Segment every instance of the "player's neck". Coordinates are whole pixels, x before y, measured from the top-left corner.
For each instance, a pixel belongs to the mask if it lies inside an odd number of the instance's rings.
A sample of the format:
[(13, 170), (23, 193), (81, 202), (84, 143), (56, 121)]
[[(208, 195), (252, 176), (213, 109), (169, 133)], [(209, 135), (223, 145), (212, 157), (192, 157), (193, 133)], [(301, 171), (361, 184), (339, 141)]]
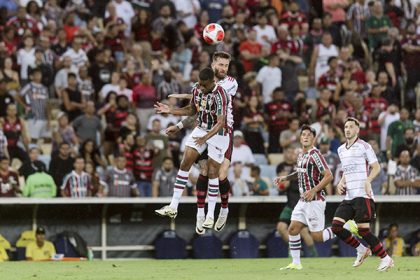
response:
[(308, 147), (303, 146), (303, 152), (306, 153), (312, 149), (313, 147), (313, 145), (309, 146), (306, 146)]
[(351, 139), (347, 139), (347, 147), (349, 147), (355, 143), (358, 139), (358, 136), (357, 135), (352, 138)]

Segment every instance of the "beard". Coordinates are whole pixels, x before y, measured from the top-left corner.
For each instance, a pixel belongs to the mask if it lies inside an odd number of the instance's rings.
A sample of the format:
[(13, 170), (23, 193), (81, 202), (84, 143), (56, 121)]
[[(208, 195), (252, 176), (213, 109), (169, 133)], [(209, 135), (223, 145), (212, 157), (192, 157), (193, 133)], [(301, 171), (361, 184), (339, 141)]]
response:
[(222, 73), (217, 69), (215, 69), (215, 76), (220, 80), (224, 79), (227, 75), (226, 73)]

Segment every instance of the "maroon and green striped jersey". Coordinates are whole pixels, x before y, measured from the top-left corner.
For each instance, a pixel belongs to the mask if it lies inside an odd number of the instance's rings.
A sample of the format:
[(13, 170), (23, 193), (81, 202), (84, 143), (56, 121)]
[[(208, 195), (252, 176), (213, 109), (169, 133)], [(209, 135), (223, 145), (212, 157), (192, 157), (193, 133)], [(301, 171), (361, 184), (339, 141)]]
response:
[[(323, 178), (322, 172), (330, 169), (326, 161), (318, 149), (313, 148), (305, 153), (300, 153), (298, 157), (297, 165), (298, 177), (299, 190), (302, 198), (303, 193), (313, 188), (318, 185)], [(325, 191), (321, 189), (316, 195), (315, 200), (325, 200)]]
[[(223, 115), (227, 117), (228, 111), (229, 97), (221, 86), (216, 85), (212, 92), (205, 94), (198, 88), (198, 82), (193, 87), (192, 92), (193, 96), (190, 102), (190, 104), (196, 107), (198, 113), (197, 122), (197, 126), (198, 126), (206, 130), (210, 130), (216, 125), (218, 116)], [(218, 135), (228, 135), (229, 131), (226, 120), (224, 125), (222, 129), (218, 132)]]

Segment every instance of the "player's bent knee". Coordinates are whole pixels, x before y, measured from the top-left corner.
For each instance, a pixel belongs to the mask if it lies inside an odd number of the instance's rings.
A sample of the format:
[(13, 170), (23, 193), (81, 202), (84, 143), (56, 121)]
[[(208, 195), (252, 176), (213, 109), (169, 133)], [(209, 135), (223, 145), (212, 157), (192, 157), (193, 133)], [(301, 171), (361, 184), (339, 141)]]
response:
[(311, 232), (311, 235), (314, 241), (317, 242), (323, 242), (324, 240), (323, 241), (322, 231), (318, 232)]
[(343, 230), (344, 222), (334, 219), (332, 223), (332, 225), (331, 229), (333, 233), (337, 235), (341, 233)]

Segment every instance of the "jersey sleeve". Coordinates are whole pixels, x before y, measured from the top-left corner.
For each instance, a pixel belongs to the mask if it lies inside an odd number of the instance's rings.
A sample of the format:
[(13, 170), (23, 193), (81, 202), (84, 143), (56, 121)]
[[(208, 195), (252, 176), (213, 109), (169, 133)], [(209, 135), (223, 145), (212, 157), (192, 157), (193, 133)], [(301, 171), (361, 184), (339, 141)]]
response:
[(228, 102), (228, 98), (227, 94), (223, 88), (221, 87), (219, 87), (217, 91), (217, 95), (215, 96), (216, 110), (216, 115), (220, 116), (221, 115), (227, 116)]
[(316, 151), (312, 153), (312, 157), (313, 161), (317, 167), (320, 173), (321, 173), (327, 170), (330, 170), (328, 165), (325, 159), (319, 151)]
[(374, 151), (370, 144), (366, 143), (365, 146), (366, 151), (365, 152), (365, 157), (369, 165), (374, 164), (372, 163), (378, 162), (378, 160)]
[(394, 177), (394, 181), (402, 180), (402, 173), (400, 168), (397, 168), (397, 170)]

